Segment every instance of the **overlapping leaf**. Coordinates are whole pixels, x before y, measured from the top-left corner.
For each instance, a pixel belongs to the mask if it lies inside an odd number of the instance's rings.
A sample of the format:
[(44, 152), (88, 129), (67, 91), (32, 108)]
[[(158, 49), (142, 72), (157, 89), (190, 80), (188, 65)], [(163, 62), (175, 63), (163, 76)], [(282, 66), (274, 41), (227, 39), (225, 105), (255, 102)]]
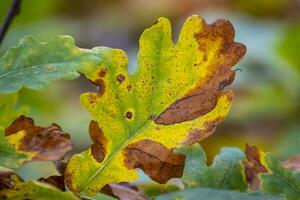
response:
[(248, 186), (245, 180), (244, 169), (241, 162), (244, 158), (244, 155), (242, 151), (236, 148), (223, 148), (220, 153), (220, 154), (215, 157), (212, 165), (208, 166), (206, 157), (205, 153), (201, 147), (197, 144), (185, 148), (179, 149), (186, 157), (184, 172), (182, 179), (185, 186), (185, 188), (202, 187), (227, 190), (237, 190), (242, 192), (247, 190)]
[(159, 196), (155, 199), (160, 200), (190, 200), (200, 199), (207, 200), (284, 200), (284, 198), (280, 197), (275, 197), (269, 196), (262, 194), (258, 194), (242, 193), (234, 191), (219, 190), (206, 188), (196, 188), (192, 189), (186, 190), (165, 195)]
[(11, 200), (22, 200), (26, 199), (43, 200), (79, 200), (75, 195), (70, 192), (63, 192), (56, 188), (50, 185), (35, 181), (24, 182), (14, 171), (10, 170), (0, 167), (0, 199)]
[(281, 166), (280, 162), (273, 156), (269, 153), (265, 155), (265, 159), (267, 164), (268, 173), (264, 174), (261, 175), (261, 189), (262, 191), (274, 194), (282, 194), (286, 195), (287, 199), (290, 200), (299, 200), (300, 196), (300, 173), (298, 172), (293, 172)]
[(70, 36), (58, 36), (47, 42), (40, 42), (29, 36), (25, 36), (17, 46), (9, 49), (0, 59), (0, 95), (16, 92), (23, 87), (34, 89), (39, 89), (50, 82), (50, 81), (62, 79), (75, 79), (79, 74), (75, 71), (82, 70), (87, 67), (98, 65), (101, 61), (98, 54), (92, 50), (82, 49), (75, 46), (74, 41)]
[(223, 91), (225, 87), (231, 83), (235, 73), (230, 68), (245, 54), (245, 47), (233, 41), (234, 37), (234, 30), (231, 24), (225, 20), (219, 20), (209, 25), (196, 15), (187, 19), (182, 29), (177, 44), (172, 43), (170, 22), (166, 18), (161, 18), (150, 28), (145, 31), (140, 40), (140, 48), (138, 56), (138, 70), (133, 74), (127, 74), (127, 58), (124, 51), (106, 48), (98, 48), (93, 51), (98, 51), (103, 61), (101, 65), (85, 74), (98, 88), (98, 93), (86, 93), (81, 96), (81, 103), (91, 114), (94, 119), (90, 125), (90, 134), (93, 144), (88, 150), (72, 157), (66, 169), (65, 179), (69, 189), (73, 191), (94, 195), (107, 183), (136, 180), (138, 174), (133, 168), (141, 168), (155, 181), (163, 183), (172, 177), (181, 177), (184, 163), (184, 156), (172, 150), (176, 147), (194, 143), (206, 137), (212, 133), (215, 127), (228, 113), (233, 95), (231, 91)]
[[(246, 149), (247, 161), (244, 162), (245, 168), (245, 172), (247, 177), (247, 181), (250, 183), (251, 189), (255, 188), (254, 189), (273, 194), (286, 196), (287, 200), (295, 200), (299, 199), (300, 195), (300, 174), (298, 170), (293, 171), (289, 169), (290, 165), (286, 167), (286, 164), (291, 162), (291, 161), (283, 163), (279, 161), (270, 153), (265, 153), (259, 149), (255, 146), (251, 147), (247, 145)], [(293, 162), (293, 167), (295, 164)]]
[(32, 119), (22, 116), (17, 119), (8, 127), (4, 130), (0, 128), (0, 166), (3, 166), (14, 169), (28, 161), (37, 160), (58, 160), (62, 158), (67, 152), (71, 150), (73, 145), (70, 139), (69, 134), (63, 132), (61, 128), (57, 124), (52, 124), (45, 128), (40, 127), (35, 125)]
[(18, 117), (23, 114), (26, 114), (28, 110), (25, 106), (20, 107), (22, 108), (17, 108), (16, 104), (17, 104), (18, 97), (18, 93), (14, 93), (12, 94), (0, 96), (0, 126), (5, 127), (6, 127), (14, 120)]

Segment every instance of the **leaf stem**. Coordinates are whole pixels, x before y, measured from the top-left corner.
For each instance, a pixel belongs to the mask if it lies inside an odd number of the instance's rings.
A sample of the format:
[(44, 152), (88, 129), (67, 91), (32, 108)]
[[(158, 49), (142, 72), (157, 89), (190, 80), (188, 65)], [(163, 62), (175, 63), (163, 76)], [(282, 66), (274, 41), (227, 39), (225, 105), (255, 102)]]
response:
[(5, 18), (0, 30), (0, 46), (2, 42), (6, 33), (7, 33), (8, 29), (14, 18), (16, 16), (20, 13), (21, 7), (21, 0), (13, 0)]

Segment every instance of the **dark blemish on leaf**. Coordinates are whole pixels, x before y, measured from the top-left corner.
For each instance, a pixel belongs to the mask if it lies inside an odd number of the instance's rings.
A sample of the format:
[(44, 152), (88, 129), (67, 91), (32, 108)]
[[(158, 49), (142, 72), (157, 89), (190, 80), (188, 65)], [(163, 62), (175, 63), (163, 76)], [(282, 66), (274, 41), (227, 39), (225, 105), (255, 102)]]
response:
[(42, 177), (43, 178), (38, 179), (38, 181), (44, 183), (49, 184), (61, 190), (62, 191), (66, 191), (66, 189), (64, 181), (64, 176), (52, 175), (54, 176), (50, 176), (46, 178)]
[(93, 143), (91, 147), (92, 154), (94, 159), (98, 161), (99, 163), (102, 162), (106, 154), (106, 146), (108, 142), (108, 141), (103, 132), (96, 121), (92, 120), (90, 123), (89, 128), (89, 133)]
[(116, 79), (119, 83), (120, 84), (125, 80), (125, 76), (123, 74), (119, 74)]
[(128, 111), (126, 114), (126, 118), (129, 119), (131, 119), (133, 115), (132, 112)]
[(132, 89), (132, 86), (130, 85), (129, 86), (128, 84), (127, 89), (129, 93)]
[(15, 175), (17, 175), (14, 172), (10, 171), (0, 171), (0, 190), (2, 190), (12, 188), (14, 184), (13, 180)]
[(104, 93), (105, 91), (105, 84), (103, 80), (102, 79), (98, 79), (94, 82), (98, 87), (98, 93), (101, 97)]
[(103, 80), (104, 79), (98, 79), (94, 81), (93, 81), (89, 79), (88, 80), (90, 81), (95, 85), (98, 87), (98, 95), (102, 96), (104, 94), (105, 90), (105, 84)]
[(98, 72), (99, 77), (103, 78), (103, 76), (104, 78), (107, 72), (107, 70), (103, 69), (102, 70)]

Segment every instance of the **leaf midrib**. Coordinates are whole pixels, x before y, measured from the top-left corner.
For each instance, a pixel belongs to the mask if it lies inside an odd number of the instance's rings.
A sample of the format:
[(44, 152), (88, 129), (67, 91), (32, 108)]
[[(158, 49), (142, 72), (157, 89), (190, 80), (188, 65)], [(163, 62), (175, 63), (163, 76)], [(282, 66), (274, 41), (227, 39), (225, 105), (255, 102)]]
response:
[[(19, 69), (14, 70), (6, 72), (6, 73), (0, 75), (0, 79), (6, 78), (6, 77), (11, 75), (12, 74), (18, 73), (24, 71), (28, 70), (29, 69), (35, 68), (39, 68), (43, 66), (44, 65), (55, 65), (65, 63), (77, 62), (77, 60), (82, 60), (80, 59), (73, 59), (71, 60), (64, 61), (60, 62), (46, 63), (45, 63), (37, 65), (33, 65)], [(75, 71), (75, 70), (76, 69), (72, 70)]]
[(98, 168), (96, 172), (84, 183), (82, 187), (79, 191), (80, 192), (84, 190), (88, 184), (96, 178), (96, 177), (110, 162), (125, 146), (141, 132), (146, 128), (148, 127), (148, 126), (151, 122), (151, 120), (150, 120), (142, 127), (134, 134), (130, 137), (123, 143), (119, 146), (117, 150), (106, 159), (103, 163), (100, 168)]
[[(117, 150), (112, 154), (110, 156), (101, 166), (83, 185), (79, 192), (83, 191), (87, 186), (91, 182), (95, 179), (98, 174), (108, 165), (119, 152), (141, 132), (146, 128), (148, 127), (152, 120), (149, 120), (139, 129), (131, 136), (117, 148)], [(158, 49), (159, 49), (158, 53), (156, 57), (158, 57), (158, 66), (160, 66), (161, 62), (161, 50), (162, 46), (161, 42), (159, 42)], [(155, 90), (153, 88), (153, 91), (150, 96), (151, 96), (150, 109), (150, 113), (152, 109), (153, 111), (153, 100), (154, 92)], [(155, 74), (152, 82), (156, 83), (157, 76), (158, 74), (158, 69), (160, 68), (155, 68)], [(127, 122), (125, 122), (127, 130), (128, 132), (128, 126)], [(159, 41), (163, 40), (162, 39), (162, 37), (160, 34), (160, 38)], [(157, 84), (154, 85), (157, 87)]]
[(296, 193), (300, 194), (300, 189), (297, 187), (298, 186), (293, 183), (289, 181), (290, 180), (285, 177), (286, 176), (282, 176), (278, 173), (275, 173), (273, 172), (272, 174), (277, 177), (291, 187)]

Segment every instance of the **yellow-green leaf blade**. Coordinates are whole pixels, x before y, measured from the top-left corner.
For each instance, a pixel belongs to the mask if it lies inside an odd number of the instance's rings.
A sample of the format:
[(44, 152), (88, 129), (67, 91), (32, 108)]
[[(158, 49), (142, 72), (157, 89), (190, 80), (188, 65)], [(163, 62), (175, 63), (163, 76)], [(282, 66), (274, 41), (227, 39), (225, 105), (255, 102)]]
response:
[(229, 112), (233, 96), (232, 91), (223, 91), (224, 87), (230, 84), (235, 76), (231, 68), (245, 53), (245, 46), (234, 42), (234, 31), (232, 26), (228, 21), (222, 20), (210, 25), (197, 16), (191, 16), (185, 23), (181, 31), (178, 44), (173, 44), (171, 36), (171, 26), (167, 19), (161, 18), (150, 28), (145, 31), (141, 37), (137, 72), (128, 75), (127, 68), (127, 57), (123, 51), (106, 48), (98, 48), (93, 51), (98, 51), (103, 62), (94, 70), (84, 73), (100, 90), (96, 93), (84, 93), (80, 99), (82, 104), (90, 113), (98, 125), (93, 122), (90, 126), (90, 136), (94, 143), (88, 150), (72, 157), (67, 167), (65, 179), (68, 186), (72, 191), (95, 195), (106, 183), (136, 180), (137, 174), (134, 168), (142, 168), (153, 180), (163, 183), (173, 177), (181, 177), (183, 168), (183, 157), (173, 151), (174, 148), (194, 143), (206, 137), (212, 133), (215, 127)]

